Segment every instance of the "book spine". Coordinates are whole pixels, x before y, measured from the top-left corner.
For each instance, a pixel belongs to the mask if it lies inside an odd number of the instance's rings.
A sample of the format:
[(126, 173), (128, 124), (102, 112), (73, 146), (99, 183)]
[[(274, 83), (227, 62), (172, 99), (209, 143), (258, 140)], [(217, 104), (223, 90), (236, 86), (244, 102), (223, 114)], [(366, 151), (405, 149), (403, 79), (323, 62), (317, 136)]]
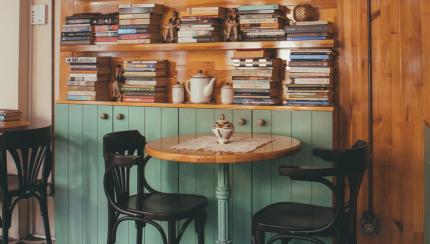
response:
[(303, 55), (293, 54), (291, 55), (290, 56), (291, 60), (328, 60), (330, 59), (330, 55)]

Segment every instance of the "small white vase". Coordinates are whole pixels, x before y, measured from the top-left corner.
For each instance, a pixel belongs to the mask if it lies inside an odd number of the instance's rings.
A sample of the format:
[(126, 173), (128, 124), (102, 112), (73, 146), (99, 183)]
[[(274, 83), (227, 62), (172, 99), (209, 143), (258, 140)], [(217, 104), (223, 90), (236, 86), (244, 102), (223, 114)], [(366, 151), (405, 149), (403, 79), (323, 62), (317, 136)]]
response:
[(221, 103), (224, 104), (231, 104), (233, 103), (234, 95), (233, 87), (228, 83), (221, 88)]
[(172, 102), (175, 104), (179, 104), (184, 102), (184, 89), (183, 85), (182, 85), (178, 82), (176, 85), (172, 86)]

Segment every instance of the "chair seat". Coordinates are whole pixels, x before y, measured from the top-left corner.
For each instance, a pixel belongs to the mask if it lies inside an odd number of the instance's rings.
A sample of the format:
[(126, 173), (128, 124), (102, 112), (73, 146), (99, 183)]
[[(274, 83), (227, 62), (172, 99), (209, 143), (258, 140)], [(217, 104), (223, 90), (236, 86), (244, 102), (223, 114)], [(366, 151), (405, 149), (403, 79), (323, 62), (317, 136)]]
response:
[(155, 193), (150, 194), (146, 194), (143, 200), (139, 205), (137, 199), (137, 195), (134, 195), (129, 198), (126, 203), (119, 203), (118, 205), (134, 213), (141, 214), (144, 218), (148, 218), (156, 220), (161, 220), (178, 219), (187, 218), (194, 212), (199, 209), (203, 210), (207, 207), (208, 201), (206, 197), (202, 196), (186, 194), (177, 194)]
[(258, 227), (263, 228), (280, 229), (291, 232), (298, 232), (306, 230), (306, 232), (313, 232), (309, 230), (316, 231), (330, 223), (335, 217), (335, 210), (330, 207), (324, 207), (306, 204), (285, 202), (282, 202), (267, 206), (255, 214), (254, 220)]

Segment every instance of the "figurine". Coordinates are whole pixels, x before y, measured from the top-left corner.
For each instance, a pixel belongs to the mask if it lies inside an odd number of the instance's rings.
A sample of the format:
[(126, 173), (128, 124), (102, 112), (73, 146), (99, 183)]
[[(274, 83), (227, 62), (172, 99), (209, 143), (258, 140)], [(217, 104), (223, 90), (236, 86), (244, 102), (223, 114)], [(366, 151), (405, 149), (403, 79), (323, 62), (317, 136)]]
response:
[(177, 42), (178, 34), (177, 35), (178, 29), (178, 27), (180, 23), (179, 15), (177, 11), (173, 11), (172, 13), (172, 17), (169, 19), (168, 24), (165, 25), (165, 29), (163, 35), (165, 43), (166, 42)]
[(228, 17), (226, 21), (226, 25), (225, 36), (226, 41), (238, 41), (239, 39), (239, 21), (237, 9), (232, 9), (231, 13)]
[(113, 96), (112, 96), (114, 101), (121, 101), (122, 97), (121, 91), (122, 85), (125, 81), (125, 77), (123, 76), (122, 69), (121, 65), (117, 65), (115, 71), (115, 78), (113, 84), (112, 91), (113, 89)]

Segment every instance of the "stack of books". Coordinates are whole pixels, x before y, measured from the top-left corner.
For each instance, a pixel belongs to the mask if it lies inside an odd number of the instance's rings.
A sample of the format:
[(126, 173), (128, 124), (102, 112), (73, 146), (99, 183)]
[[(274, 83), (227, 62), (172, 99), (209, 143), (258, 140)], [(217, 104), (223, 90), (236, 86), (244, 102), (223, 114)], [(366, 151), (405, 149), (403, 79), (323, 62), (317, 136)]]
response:
[(295, 50), (291, 51), (290, 60), (287, 67), (285, 87), (284, 90), (284, 104), (286, 105), (307, 106), (330, 106), (333, 102), (333, 76), (334, 72), (333, 68), (334, 52), (329, 49), (303, 49), (301, 50)]
[(247, 41), (270, 40), (281, 40), (285, 38), (285, 26), (287, 21), (286, 14), (286, 7), (278, 4), (271, 4), (269, 5), (247, 5), (238, 7), (238, 11), (240, 22), (240, 27), (242, 34), (243, 40)]
[(312, 40), (324, 40), (333, 38), (334, 29), (332, 24), (327, 21), (306, 21), (302, 22), (295, 22), (290, 25), (285, 27), (285, 30), (287, 34), (287, 40), (293, 41)]
[(122, 88), (123, 98), (122, 96), (122, 101), (127, 102), (158, 103), (166, 102), (167, 98), (167, 88), (166, 88), (168, 80), (168, 61), (166, 60), (159, 61), (155, 60), (133, 60), (124, 62), (124, 75), (126, 79), (125, 84)]
[(87, 13), (89, 14), (78, 14), (71, 16), (66, 17), (65, 24), (62, 28), (61, 45), (89, 45), (93, 44), (94, 40), (93, 33), (94, 29), (93, 28), (93, 19), (100, 17), (101, 14)]
[(0, 122), (6, 122), (19, 121), (21, 118), (21, 111), (17, 110), (1, 109), (0, 110)]
[(141, 44), (158, 43), (162, 41), (161, 30), (160, 32), (161, 16), (163, 13), (163, 5), (153, 4), (119, 4), (119, 19), (118, 42), (120, 44)]
[(186, 12), (181, 13), (181, 22), (178, 33), (178, 43), (193, 43), (210, 42), (214, 42), (223, 41), (223, 22), (226, 17), (226, 9), (221, 7), (195, 7), (191, 8), (187, 8)]
[(232, 73), (232, 77), (234, 94), (234, 104), (259, 105), (275, 105), (280, 103), (280, 91), (281, 70), (283, 70), (283, 63), (281, 59), (277, 58), (271, 58), (270, 53), (266, 50), (253, 50), (249, 51), (235, 51), (234, 54), (233, 61), (235, 68)]
[(110, 100), (109, 89), (109, 84), (111, 72), (110, 57), (67, 57), (66, 61), (70, 66), (70, 70), (68, 82), (68, 91), (67, 98), (68, 100), (87, 101), (105, 101)]
[(116, 44), (117, 40), (118, 32), (118, 13), (113, 13), (109, 14), (101, 15), (93, 20), (94, 28), (94, 44)]

